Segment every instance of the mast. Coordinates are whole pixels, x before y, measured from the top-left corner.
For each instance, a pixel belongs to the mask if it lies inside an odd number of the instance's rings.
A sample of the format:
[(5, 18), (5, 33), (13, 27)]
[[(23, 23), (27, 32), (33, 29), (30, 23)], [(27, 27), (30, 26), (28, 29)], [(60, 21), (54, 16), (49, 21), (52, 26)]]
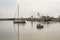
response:
[(19, 18), (19, 3), (18, 5), (18, 20)]

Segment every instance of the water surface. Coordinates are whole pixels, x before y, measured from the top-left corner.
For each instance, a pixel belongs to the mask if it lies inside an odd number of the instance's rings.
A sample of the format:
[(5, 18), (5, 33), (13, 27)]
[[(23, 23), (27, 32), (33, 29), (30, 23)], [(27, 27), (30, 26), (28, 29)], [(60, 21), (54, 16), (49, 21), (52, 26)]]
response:
[(0, 40), (60, 40), (60, 23), (56, 22), (49, 23), (49, 24), (45, 23), (41, 23), (43, 26), (44, 24), (44, 27), (39, 29), (37, 28), (37, 24), (40, 22), (28, 22), (25, 24), (14, 24), (13, 21), (0, 21)]

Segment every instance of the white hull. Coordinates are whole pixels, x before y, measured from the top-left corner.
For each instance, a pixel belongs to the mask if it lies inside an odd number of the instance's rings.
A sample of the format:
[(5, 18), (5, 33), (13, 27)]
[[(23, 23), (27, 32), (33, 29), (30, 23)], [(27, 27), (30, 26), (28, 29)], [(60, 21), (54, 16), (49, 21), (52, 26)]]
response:
[(14, 23), (26, 23), (26, 21), (22, 20), (15, 20)]

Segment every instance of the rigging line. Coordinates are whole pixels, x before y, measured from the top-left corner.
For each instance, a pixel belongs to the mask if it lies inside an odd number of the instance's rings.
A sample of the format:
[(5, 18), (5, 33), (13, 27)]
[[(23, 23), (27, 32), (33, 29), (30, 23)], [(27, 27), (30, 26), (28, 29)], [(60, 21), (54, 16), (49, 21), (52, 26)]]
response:
[(16, 15), (16, 10), (15, 12), (14, 19)]
[(16, 7), (15, 13), (13, 14), (15, 14), (14, 17), (15, 18), (16, 17), (17, 9)]

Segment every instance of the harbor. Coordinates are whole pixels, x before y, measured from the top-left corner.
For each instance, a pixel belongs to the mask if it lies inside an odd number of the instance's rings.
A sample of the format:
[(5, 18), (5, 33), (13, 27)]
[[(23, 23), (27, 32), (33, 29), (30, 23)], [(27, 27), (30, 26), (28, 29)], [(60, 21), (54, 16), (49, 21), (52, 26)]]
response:
[(52, 17), (48, 19), (47, 17), (48, 20), (45, 19), (47, 18), (43, 17), (41, 18), (0, 18), (0, 21), (9, 21), (20, 20), (32, 21), (40, 22), (39, 21), (41, 22), (48, 21), (56, 22), (60, 22), (60, 18), (52, 18)]
[(60, 1), (58, 0), (0, 0), (0, 40), (60, 40)]
[(41, 28), (37, 28), (37, 24), (39, 24), (39, 22), (33, 22), (34, 23), (28, 22), (24, 24), (23, 23), (21, 24), (22, 23), (18, 24), (13, 24), (13, 21), (0, 21), (0, 40), (46, 40), (44, 39), (49, 40), (57, 40), (58, 39), (59, 40), (60, 38), (59, 39), (60, 35), (59, 37), (60, 33), (60, 23), (59, 22), (45, 23), (40, 22), (42, 25), (45, 25)]

